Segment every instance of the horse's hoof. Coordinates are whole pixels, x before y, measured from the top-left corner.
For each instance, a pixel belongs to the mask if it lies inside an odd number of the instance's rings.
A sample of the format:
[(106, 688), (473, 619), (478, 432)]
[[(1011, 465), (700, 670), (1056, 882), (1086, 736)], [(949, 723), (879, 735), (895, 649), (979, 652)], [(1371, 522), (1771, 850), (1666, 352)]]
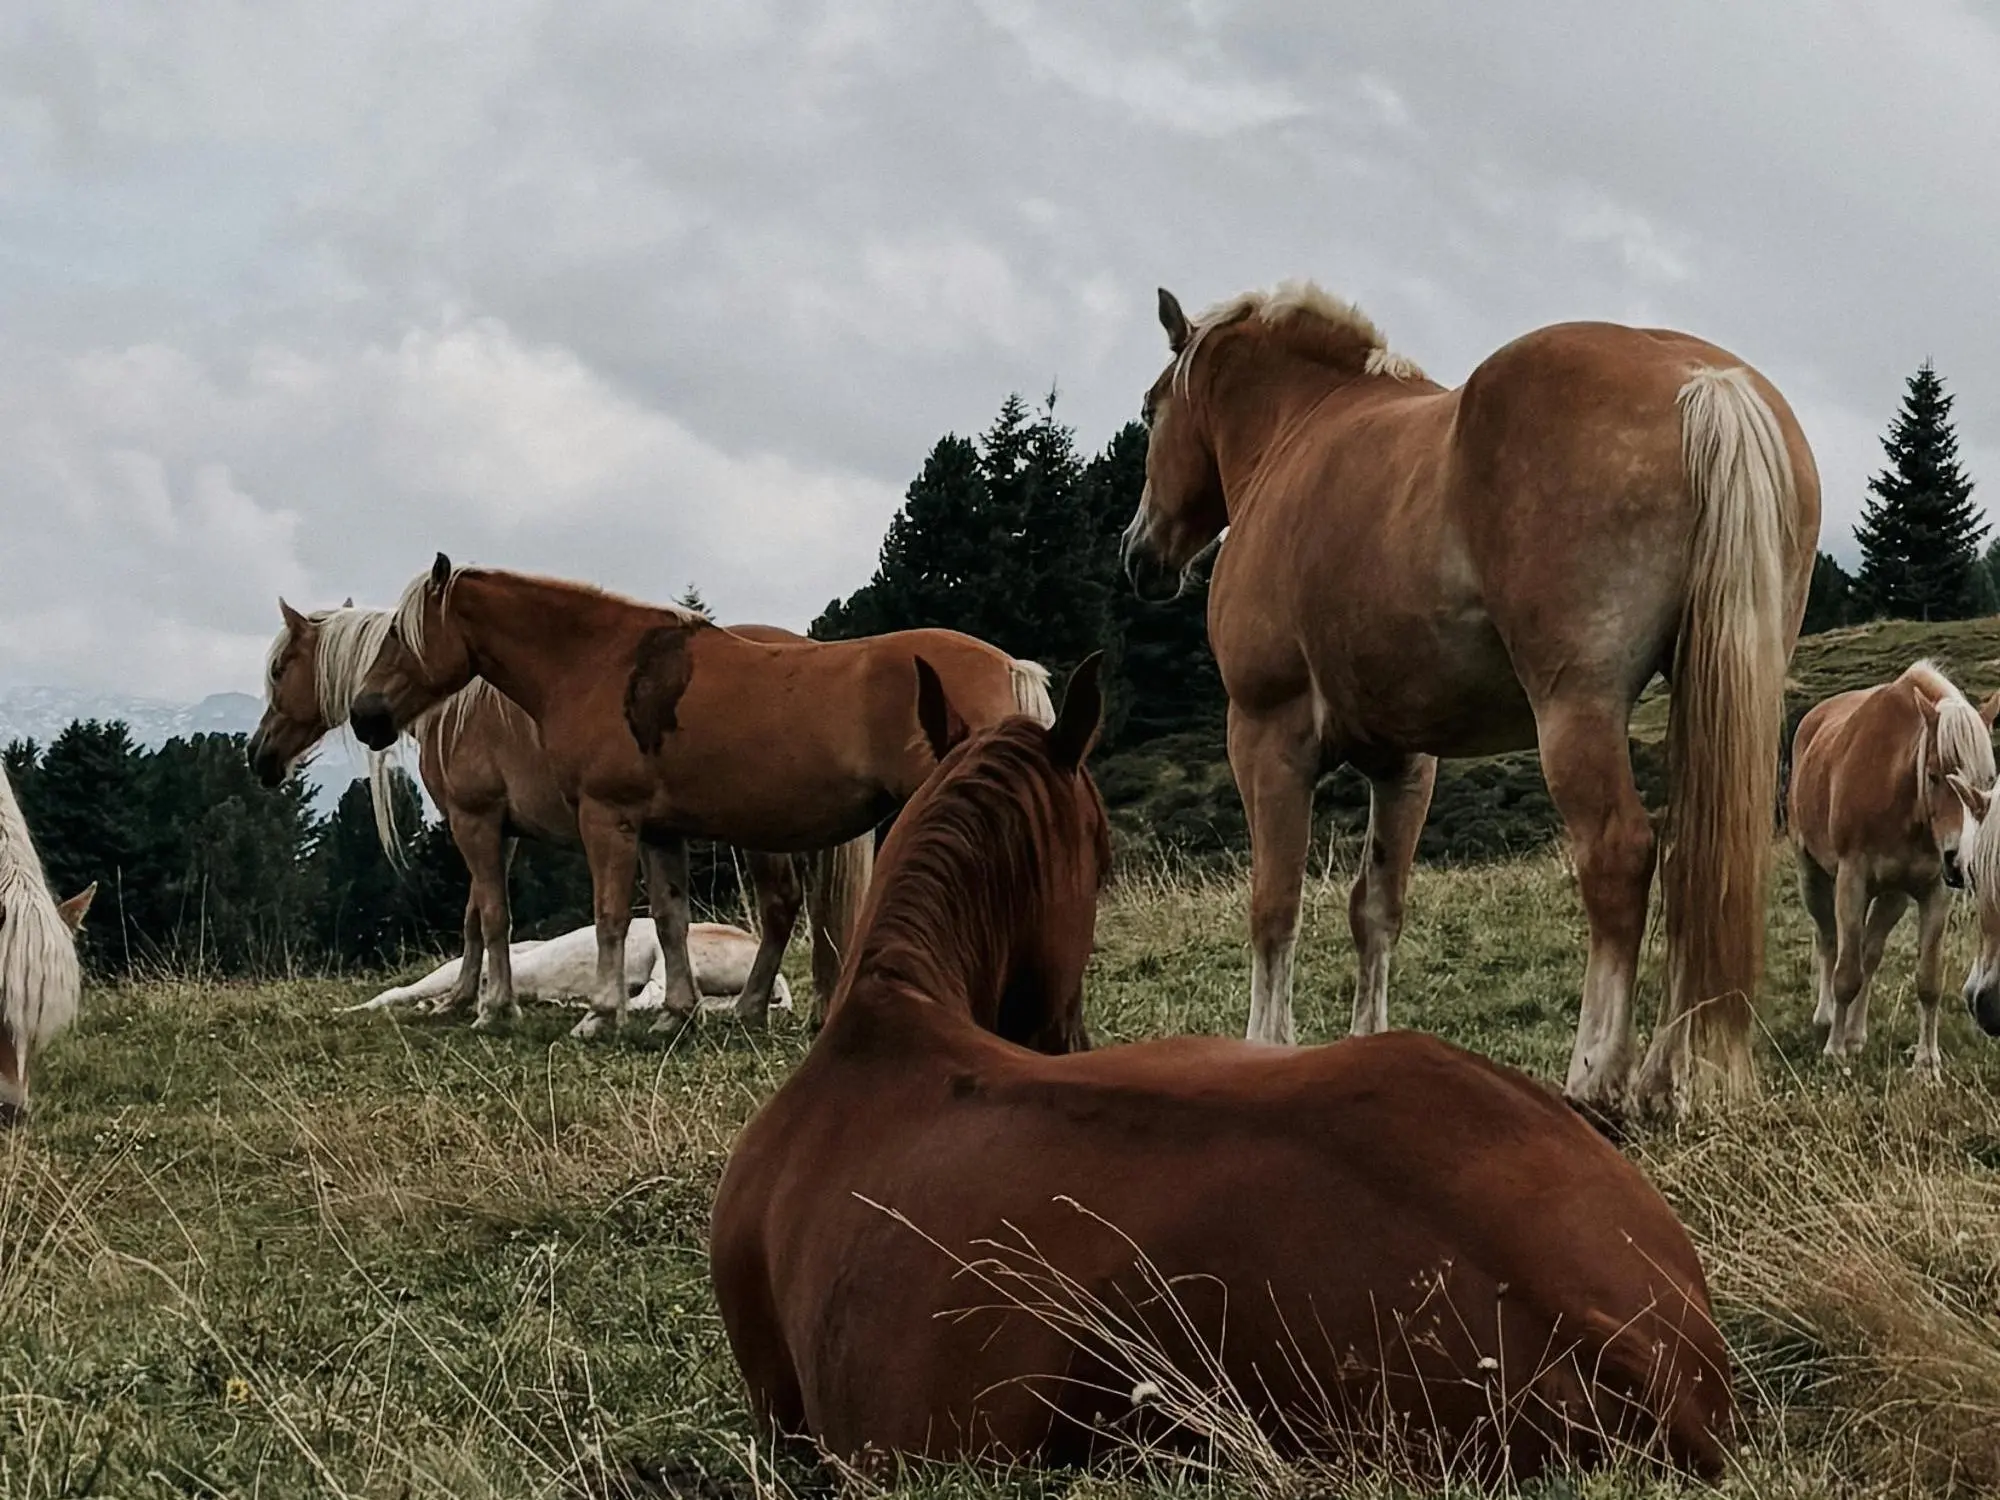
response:
[(1629, 1138), (1631, 1131), (1631, 1121), (1625, 1109), (1616, 1103), (1592, 1099), (1581, 1099), (1565, 1095), (1564, 1100), (1582, 1119), (1614, 1145), (1623, 1146)]
[(579, 1040), (590, 1040), (599, 1036), (609, 1027), (615, 1025), (615, 1019), (593, 1011), (582, 1017), (568, 1033), (571, 1038)]
[(497, 1033), (507, 1030), (514, 1018), (510, 1013), (503, 1011), (488, 1011), (479, 1013), (472, 1023), (470, 1029), (476, 1032)]
[(28, 1113), (26, 1106), (7, 1101), (0, 1101), (0, 1130), (7, 1130), (26, 1125)]
[(664, 1006), (649, 1029), (649, 1034), (657, 1036), (676, 1036), (697, 1021), (699, 1012), (695, 1009), (680, 1009)]

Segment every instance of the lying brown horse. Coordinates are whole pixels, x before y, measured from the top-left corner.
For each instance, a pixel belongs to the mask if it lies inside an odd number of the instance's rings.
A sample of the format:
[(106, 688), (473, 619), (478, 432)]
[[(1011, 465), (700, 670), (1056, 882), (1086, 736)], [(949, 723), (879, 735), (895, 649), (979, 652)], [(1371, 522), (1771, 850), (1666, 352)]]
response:
[[(1646, 1178), (1546, 1087), (1433, 1038), (1402, 1032), (1300, 1050), (1193, 1036), (1085, 1052), (1079, 997), (1109, 855), (1104, 809), (1082, 762), (1100, 717), (1094, 659), (1078, 670), (1052, 729), (1013, 719), (958, 743), (891, 830), (828, 1021), (805, 1060), (740, 1134), (714, 1204), (710, 1249), (718, 1305), (760, 1421), (848, 1461), (866, 1452), (1005, 1461), (1076, 1461), (1116, 1441), (1197, 1446), (1215, 1438), (1221, 1412), (1285, 1453), (1374, 1454), (1386, 1433), (1409, 1462), (1458, 1474), (1532, 1474), (1560, 1456), (1586, 1463), (1631, 1449), (1714, 1475), (1733, 1416), (1726, 1348), (1712, 1323), (1702, 1268), (1684, 1229)], [(922, 676), (919, 713), (940, 753), (964, 734), (934, 676)]]
[(757, 643), (681, 608), (643, 605), (584, 585), (496, 570), (455, 569), (441, 553), (432, 571), (413, 580), (351, 707), (350, 722), (363, 744), (382, 749), (419, 716), (481, 676), (534, 720), (562, 797), (574, 806), (592, 876), (599, 943), (597, 997), (574, 1033), (587, 1038), (626, 1012), (623, 953), (636, 855), (644, 855), (652, 914), (659, 925), (667, 1009), (655, 1029), (669, 1028), (696, 1009), (695, 985), (686, 960), (686, 905), (667, 896), (687, 889), (686, 837), (702, 837), (778, 853), (829, 847), (865, 836), (919, 786), (933, 763), (913, 716), (909, 683), (917, 650), (936, 663), (969, 715), (984, 725), (1024, 709), (1048, 718), (1045, 671), (954, 631), (911, 631), (847, 642)]
[[(408, 726), (419, 747), (419, 774), (448, 827), (471, 877), (464, 923), (464, 953), (456, 986), (435, 1005), (435, 1014), (458, 1013), (478, 999), (480, 1030), (517, 1012), (511, 973), (511, 917), (506, 875), (520, 837), (574, 847), (579, 841), (576, 811), (563, 796), (531, 718), (489, 684), (477, 679)], [(391, 612), (351, 606), (303, 615), (280, 600), (284, 623), (266, 657), (266, 710), (247, 747), (252, 765), (264, 784), (276, 787), (333, 726), (346, 724), (356, 688), (387, 636)], [(817, 1009), (822, 1010), (838, 973), (839, 958), (872, 870), (872, 832), (810, 858), (810, 916)], [(793, 856), (743, 851), (758, 905), (761, 943), (736, 1009), (747, 1018), (764, 1016), (803, 898)], [(371, 788), (379, 835), (392, 856), (399, 852), (385, 761), (378, 753), (371, 767)], [(747, 639), (796, 642), (804, 639), (775, 627), (747, 624), (732, 628)]]
[(74, 1019), (81, 995), (81, 971), (73, 942), (95, 895), (96, 884), (58, 904), (50, 892), (25, 819), (4, 769), (0, 769), (0, 1128), (15, 1125), (27, 1116), (30, 1055)]
[(1394, 353), (1361, 312), (1308, 284), (1240, 296), (1190, 323), (1169, 293), (1159, 294), (1172, 360), (1144, 400), (1150, 434), (1145, 495), (1124, 540), (1128, 571), (1143, 591), (1147, 568), (1185, 569), (1228, 527), (1208, 590), (1208, 631), (1228, 695), (1228, 751), (1252, 831), (1250, 1037), (1291, 1041), (1293, 953), (1317, 776), (1347, 762), (1371, 779), (1371, 824), (1349, 911), (1360, 964), (1351, 1027), (1357, 1035), (1386, 1029), (1388, 970), (1438, 758), (1535, 748), (1572, 843), (1590, 937), (1568, 1093), (1593, 1106), (1621, 1106), (1633, 1063), (1632, 996), (1656, 854), (1653, 831), (1632, 777), (1627, 738), (1631, 706), (1657, 672), (1672, 681), (1665, 900), (1668, 992), (1634, 1091), (1642, 1107), (1684, 1102), (1690, 1089), (1729, 1097), (1753, 1089), (1752, 1000), (1760, 972), (1785, 673), (1803, 611), (1819, 528), (1819, 486), (1811, 450), (1783, 398), (1762, 376), (1722, 349), (1681, 333), (1581, 322), (1544, 328), (1504, 346), (1448, 392)]
[[(1952, 888), (1963, 884), (1961, 850), (1997, 777), (1991, 730), (2000, 702), (1999, 692), (1977, 708), (1930, 662), (1918, 662), (1891, 683), (1832, 696), (1805, 714), (1795, 733), (1787, 818), (1804, 904), (1813, 918), (1818, 1000), (1814, 1023), (1827, 1026), (1826, 1056), (1857, 1056), (1866, 1046), (1868, 991), (1893, 928), (1914, 901), (1918, 914), (1917, 991), (1921, 1016), (1913, 1071), (1931, 1082), (1941, 1077), (1937, 1007), (1942, 988), (1942, 945)], [(2000, 890), (1979, 890), (1980, 904), (2000, 906)]]

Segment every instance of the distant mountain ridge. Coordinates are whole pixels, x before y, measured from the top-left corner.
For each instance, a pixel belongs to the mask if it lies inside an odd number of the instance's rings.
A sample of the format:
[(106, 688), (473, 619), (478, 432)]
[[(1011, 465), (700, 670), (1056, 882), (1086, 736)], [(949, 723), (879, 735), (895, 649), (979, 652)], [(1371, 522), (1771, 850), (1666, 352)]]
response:
[[(80, 720), (123, 721), (137, 744), (150, 749), (173, 739), (208, 733), (247, 734), (255, 729), (263, 710), (262, 700), (241, 692), (216, 693), (191, 704), (136, 696), (46, 687), (0, 689), (0, 746), (17, 739), (30, 739), (45, 749), (70, 723)], [(314, 788), (314, 805), (322, 811), (329, 811), (352, 780), (367, 773), (364, 753), (344, 735), (334, 735), (325, 740), (306, 773)]]

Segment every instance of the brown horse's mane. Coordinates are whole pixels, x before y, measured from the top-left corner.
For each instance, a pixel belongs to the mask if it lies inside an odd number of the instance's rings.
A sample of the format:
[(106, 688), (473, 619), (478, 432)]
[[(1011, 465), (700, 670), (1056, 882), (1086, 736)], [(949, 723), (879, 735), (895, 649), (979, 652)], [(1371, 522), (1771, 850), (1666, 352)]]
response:
[(1427, 378), (1415, 362), (1391, 351), (1376, 324), (1354, 304), (1325, 291), (1311, 281), (1287, 281), (1268, 291), (1247, 291), (1211, 307), (1194, 320), (1189, 338), (1176, 360), (1174, 386), (1185, 393), (1194, 356), (1206, 339), (1217, 330), (1252, 321), (1296, 353), (1350, 374), (1382, 375), (1401, 380), (1421, 381)]
[[(885, 983), (935, 1002), (957, 998), (978, 1007), (977, 977), (990, 978), (996, 1003), (1005, 979), (1004, 958), (1033, 916), (1048, 854), (1065, 835), (1055, 797), (1060, 772), (1047, 758), (1047, 731), (1026, 717), (1010, 717), (950, 752), (922, 804), (912, 806), (874, 877), (875, 898), (855, 942), (856, 957), (829, 1012), (831, 1018), (863, 984)], [(1010, 1040), (1020, 1040), (1006, 1015), (973, 1011), (973, 1020)], [(1109, 863), (1109, 830), (1101, 815), (1095, 827), (1099, 868)], [(1096, 799), (1095, 785), (1085, 777), (1086, 794)]]

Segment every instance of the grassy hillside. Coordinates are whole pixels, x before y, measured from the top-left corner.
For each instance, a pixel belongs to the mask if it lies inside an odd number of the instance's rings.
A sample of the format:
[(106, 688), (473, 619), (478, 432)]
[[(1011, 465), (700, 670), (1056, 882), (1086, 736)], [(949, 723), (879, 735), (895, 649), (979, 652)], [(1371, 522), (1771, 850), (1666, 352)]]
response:
[[(807, 1038), (787, 1019), (760, 1037), (714, 1022), (665, 1046), (638, 1037), (581, 1049), (561, 1039), (568, 1017), (540, 1011), (510, 1038), (332, 1010), (369, 992), (368, 983), (303, 982), (266, 987), (153, 984), (91, 993), (81, 1026), (47, 1055), (33, 1127), (0, 1140), (0, 1496), (58, 1496), (731, 1497), (828, 1490), (811, 1476), (758, 1459), (706, 1279), (706, 1212), (733, 1132), (800, 1057)], [(1641, 1136), (1631, 1145), (1696, 1233), (1736, 1357), (1750, 1440), (1724, 1493), (1760, 1497), (1974, 1493), (2000, 1480), (2000, 1056), (1951, 1005), (1944, 1028), (1947, 1086), (1920, 1090), (1904, 1074), (1913, 1037), (1907, 929), (1889, 955), (1868, 1055), (1849, 1072), (1821, 1065), (1808, 1022), (1806, 933), (1780, 870), (1765, 1014), (1767, 1100), (1723, 1120)], [(1567, 869), (1550, 856), (1418, 875), (1392, 995), (1393, 1015), (1556, 1079), (1568, 1057), (1583, 924)], [(1171, 882), (1129, 874), (1104, 907), (1088, 1005), (1099, 1042), (1192, 1031), (1236, 1034), (1245, 1008), (1244, 891), (1236, 880)], [(1387, 1494), (1234, 1471), (1223, 1453), (1221, 1473), (993, 1479), (945, 1469), (906, 1486), (934, 1496)], [(1351, 973), (1343, 870), (1310, 884), (1299, 983), (1304, 1033), (1318, 1041), (1344, 1030)], [(1629, 1475), (1547, 1492), (1621, 1500), (1672, 1489)], [(1964, 914), (1951, 935), (1954, 981), (1971, 953)]]
[[(1219, 732), (1174, 736), (1107, 758), (1099, 777), (1122, 837), (1132, 849), (1168, 849), (1204, 862), (1247, 852), (1249, 838)], [(1932, 624), (1898, 621), (1859, 626), (1804, 638), (1795, 654), (1787, 691), (1788, 724), (1827, 695), (1892, 679), (1913, 662), (1929, 655), (1975, 698), (2000, 686), (2000, 616), (1980, 620)], [(1559, 830), (1535, 754), (1531, 752), (1442, 765), (1419, 856), (1429, 863), (1459, 863), (1503, 858), (1540, 848)], [(1664, 796), (1663, 740), (1668, 703), (1664, 684), (1656, 681), (1637, 706), (1632, 726), (1633, 756), (1641, 794), (1657, 808)], [(1368, 784), (1352, 770), (1344, 770), (1324, 779), (1314, 802), (1321, 839), (1357, 841), (1366, 830)]]

